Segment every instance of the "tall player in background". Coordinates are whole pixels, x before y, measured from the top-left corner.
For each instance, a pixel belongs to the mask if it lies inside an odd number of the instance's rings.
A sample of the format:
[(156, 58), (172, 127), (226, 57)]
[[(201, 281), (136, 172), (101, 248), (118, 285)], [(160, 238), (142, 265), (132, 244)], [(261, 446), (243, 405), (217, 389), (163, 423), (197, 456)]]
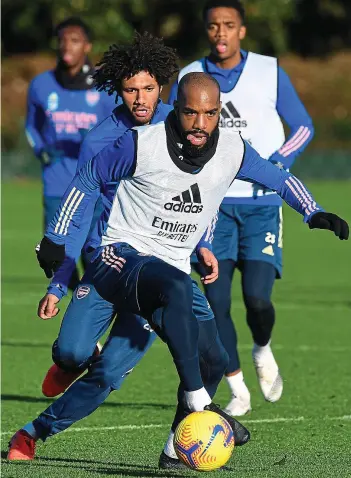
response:
[[(271, 296), (275, 279), (282, 276), (282, 201), (277, 194), (257, 184), (235, 180), (221, 205), (213, 243), (213, 251), (219, 262), (219, 280), (206, 286), (206, 295), (215, 314), (220, 335), (230, 357), (226, 377), (232, 396), (226, 411), (234, 416), (241, 416), (251, 410), (250, 394), (243, 378), (237, 348), (237, 335), (230, 315), (231, 301), (231, 285), (235, 269), (239, 267), (242, 277), (242, 291), (247, 313), (247, 322), (251, 330), (254, 343), (252, 354), (261, 390), (266, 400), (274, 402), (280, 399), (283, 389), (283, 382), (270, 346), (275, 317)], [(220, 83), (222, 106), (220, 126), (241, 131), (242, 136), (266, 159), (281, 168), (288, 169), (293, 165), (295, 159), (306, 147), (313, 137), (313, 128), (311, 120), (284, 70), (279, 66), (277, 58), (260, 55), (242, 50), (240, 46), (246, 34), (244, 9), (240, 0), (209, 0), (203, 9), (203, 17), (211, 50), (208, 56), (192, 63), (181, 70), (178, 81), (188, 72), (203, 71), (212, 75)], [(169, 103), (173, 104), (177, 91), (177, 82), (170, 93)], [(282, 119), (290, 128), (289, 136), (285, 139)], [(298, 183), (299, 193), (304, 194)]]
[[(93, 127), (110, 114), (116, 105), (113, 97), (109, 97), (106, 93), (99, 93), (93, 86), (93, 77), (94, 69), (87, 56), (92, 48), (92, 34), (90, 29), (81, 19), (72, 17), (65, 20), (56, 27), (55, 34), (58, 40), (58, 61), (54, 70), (47, 71), (35, 77), (29, 87), (27, 105), (26, 132), (27, 138), (42, 166), (44, 218), (45, 229), (52, 219), (59, 206), (62, 197), (75, 174), (80, 146), (84, 136)], [(70, 284), (73, 288), (76, 284), (78, 279), (76, 271)]]

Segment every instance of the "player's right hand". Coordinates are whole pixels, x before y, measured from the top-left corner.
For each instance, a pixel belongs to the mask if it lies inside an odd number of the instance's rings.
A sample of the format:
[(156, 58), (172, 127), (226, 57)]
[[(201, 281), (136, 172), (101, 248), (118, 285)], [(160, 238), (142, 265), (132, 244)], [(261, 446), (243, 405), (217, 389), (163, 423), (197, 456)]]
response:
[(59, 312), (57, 305), (59, 301), (59, 299), (53, 294), (46, 294), (40, 301), (38, 307), (38, 311), (37, 313), (38, 317), (44, 320), (50, 319), (56, 316)]
[(308, 222), (310, 230), (316, 228), (323, 229), (327, 229), (333, 231), (336, 236), (341, 240), (347, 240), (349, 237), (349, 227), (347, 222), (338, 216), (332, 213), (322, 212), (316, 212), (311, 218)]
[(41, 242), (36, 247), (36, 252), (38, 261), (40, 266), (44, 271), (47, 278), (51, 278), (54, 272), (56, 272), (63, 262), (65, 258), (65, 246), (56, 244), (49, 239), (45, 235)]

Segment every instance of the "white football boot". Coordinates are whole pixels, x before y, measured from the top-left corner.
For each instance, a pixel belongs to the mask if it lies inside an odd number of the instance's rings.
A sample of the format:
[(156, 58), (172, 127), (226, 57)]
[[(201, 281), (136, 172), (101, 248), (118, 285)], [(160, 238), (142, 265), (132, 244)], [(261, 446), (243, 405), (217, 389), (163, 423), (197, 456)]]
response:
[(226, 407), (224, 411), (229, 415), (233, 417), (239, 416), (243, 416), (251, 411), (251, 406), (250, 393), (244, 381), (242, 372), (241, 372), (233, 376), (225, 377), (231, 392), (232, 397), (230, 401)]
[(280, 374), (279, 369), (271, 349), (270, 342), (267, 345), (262, 347), (255, 344), (252, 351), (252, 355), (255, 368), (260, 387), (265, 399), (266, 400), (273, 403), (277, 401), (281, 398), (283, 390), (283, 380)]
[(250, 394), (248, 398), (249, 399), (245, 398), (232, 396), (232, 398), (224, 410), (227, 414), (233, 417), (236, 417), (245, 415), (251, 411), (251, 409)]

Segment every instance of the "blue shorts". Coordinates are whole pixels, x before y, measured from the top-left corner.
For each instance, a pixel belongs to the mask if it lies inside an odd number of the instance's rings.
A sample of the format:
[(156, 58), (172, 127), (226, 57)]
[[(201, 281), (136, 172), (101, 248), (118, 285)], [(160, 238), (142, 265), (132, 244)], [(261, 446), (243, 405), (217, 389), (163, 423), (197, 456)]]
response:
[[(161, 260), (153, 256), (140, 253), (132, 247), (122, 242), (121, 244), (102, 247), (95, 251), (92, 261), (92, 266), (90, 274), (93, 278), (94, 286), (99, 294), (107, 300), (115, 304), (117, 311), (125, 311), (139, 313), (138, 306), (137, 292), (139, 272), (145, 263)], [(214, 319), (214, 315), (205, 296), (198, 286), (195, 280), (192, 280), (193, 292), (193, 313), (199, 321)], [(113, 257), (117, 258), (113, 265)], [(84, 276), (82, 282), (84, 285)]]
[(214, 234), (213, 247), (213, 251), (218, 260), (222, 260), (231, 259), (239, 264), (244, 260), (251, 260), (267, 262), (273, 265), (276, 269), (278, 278), (282, 276), (282, 239), (283, 229), (282, 208), (278, 206), (259, 206), (236, 204), (222, 204), (219, 211), (218, 220)]

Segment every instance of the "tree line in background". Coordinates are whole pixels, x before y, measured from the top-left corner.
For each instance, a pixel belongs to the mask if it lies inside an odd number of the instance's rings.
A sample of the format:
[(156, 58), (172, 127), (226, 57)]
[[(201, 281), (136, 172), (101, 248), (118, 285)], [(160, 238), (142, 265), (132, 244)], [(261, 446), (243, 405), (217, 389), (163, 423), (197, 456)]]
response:
[[(105, 50), (110, 43), (131, 40), (134, 30), (147, 31), (164, 38), (170, 46), (176, 47), (180, 56), (186, 59), (195, 57), (206, 48), (201, 19), (202, 7), (206, 0), (31, 0), (2, 0), (2, 52), (5, 57), (13, 54), (48, 51), (53, 45), (51, 37), (54, 25), (68, 16), (75, 15), (82, 16), (93, 29), (95, 36), (95, 51), (100, 52)], [(351, 0), (248, 0), (244, 2), (247, 14), (248, 37), (245, 43), (246, 48), (267, 54), (279, 55), (292, 51), (302, 56), (323, 56), (331, 52), (351, 47)]]

